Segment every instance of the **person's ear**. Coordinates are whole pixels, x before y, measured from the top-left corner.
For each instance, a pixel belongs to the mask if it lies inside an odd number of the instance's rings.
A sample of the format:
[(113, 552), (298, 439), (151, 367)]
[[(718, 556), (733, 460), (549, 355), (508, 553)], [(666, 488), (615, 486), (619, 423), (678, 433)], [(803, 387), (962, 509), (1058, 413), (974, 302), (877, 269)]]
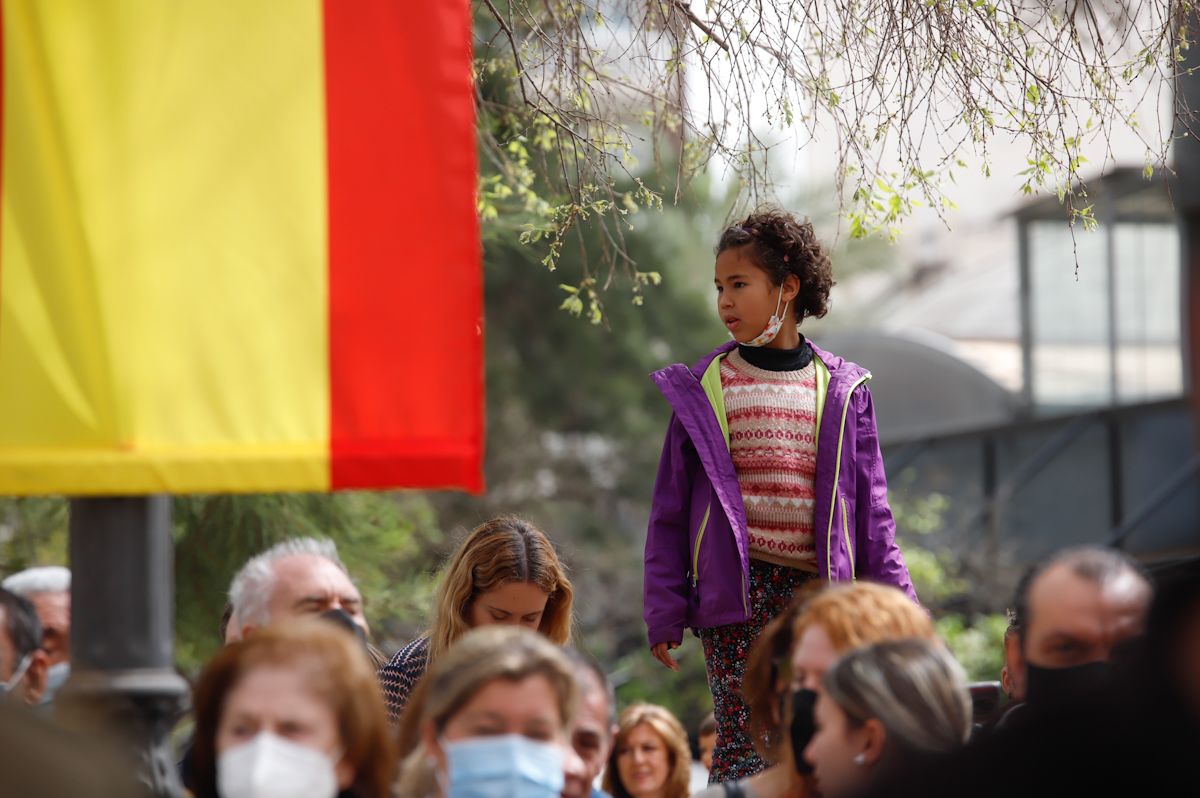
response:
[(1024, 686), (1026, 682), (1027, 663), (1023, 650), (1021, 635), (1013, 635), (1004, 643), (1007, 662), (1006, 670), (1008, 683), (1005, 687), (1007, 693), (1011, 689), (1010, 696), (1014, 701), (1024, 701)]
[(47, 680), (48, 658), (44, 650), (38, 649), (31, 654), (29, 665), (24, 678), (24, 694), (26, 702), (31, 705), (37, 705), (45, 691)]
[(878, 719), (873, 718), (866, 720), (861, 728), (863, 742), (863, 746), (860, 752), (863, 757), (864, 764), (870, 766), (876, 765), (883, 756), (887, 741), (887, 732), (882, 723)]
[(335, 773), (339, 790), (348, 790), (353, 784), (355, 773), (355, 769), (345, 754), (339, 760), (335, 766)]
[(784, 280), (782, 284), (782, 295), (785, 302), (794, 301), (798, 295), (800, 290), (800, 279), (794, 274), (789, 274)]
[(445, 752), (440, 743), (434, 723), (430, 720), (425, 722), (420, 729), (420, 737), (425, 750), (425, 754), (435, 768), (445, 773), (446, 767), (446, 757)]

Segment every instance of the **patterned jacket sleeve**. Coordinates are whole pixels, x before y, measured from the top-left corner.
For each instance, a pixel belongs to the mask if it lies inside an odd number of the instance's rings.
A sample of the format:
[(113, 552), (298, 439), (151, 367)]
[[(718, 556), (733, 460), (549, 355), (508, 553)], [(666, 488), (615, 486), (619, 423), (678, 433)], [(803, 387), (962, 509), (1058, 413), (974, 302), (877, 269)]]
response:
[(415, 686), (426, 671), (428, 660), (429, 637), (423, 636), (414, 640), (399, 650), (377, 674), (383, 694), (389, 721), (393, 725), (397, 724)]

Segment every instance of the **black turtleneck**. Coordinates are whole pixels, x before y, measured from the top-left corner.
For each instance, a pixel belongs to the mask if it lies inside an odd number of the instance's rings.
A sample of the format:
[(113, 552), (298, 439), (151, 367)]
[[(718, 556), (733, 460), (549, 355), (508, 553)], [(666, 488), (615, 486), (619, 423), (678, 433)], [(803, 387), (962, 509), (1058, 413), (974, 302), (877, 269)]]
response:
[(753, 366), (764, 370), (780, 372), (785, 371), (795, 371), (805, 368), (812, 360), (813, 356), (812, 347), (801, 334), (799, 347), (791, 349), (781, 349), (766, 347), (751, 347), (739, 344), (738, 351), (745, 360)]

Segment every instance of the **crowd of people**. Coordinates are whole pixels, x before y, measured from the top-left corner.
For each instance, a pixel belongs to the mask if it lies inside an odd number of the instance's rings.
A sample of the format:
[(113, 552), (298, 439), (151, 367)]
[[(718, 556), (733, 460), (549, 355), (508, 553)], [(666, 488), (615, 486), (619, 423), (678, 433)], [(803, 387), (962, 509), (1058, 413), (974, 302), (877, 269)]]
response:
[[(187, 788), (198, 798), (439, 796), (545, 796), (637, 798), (929, 795), (1042, 794), (1065, 785), (1094, 785), (1102, 795), (1135, 775), (1142, 789), (1188, 773), (1185, 752), (1200, 741), (1200, 586), (1195, 578), (1153, 585), (1139, 566), (1116, 551), (1097, 548), (1069, 549), (1033, 567), (1015, 590), (1003, 680), (1011, 698), (1003, 713), (985, 725), (977, 722), (963, 671), (937, 636), (928, 613), (899, 588), (862, 581), (803, 586), (749, 651), (742, 695), (751, 715), (744, 730), (763, 766), (758, 771), (692, 792), (693, 749), (687, 731), (666, 707), (639, 702), (620, 707), (604, 669), (571, 644), (572, 585), (549, 537), (525, 520), (498, 517), (467, 535), (441, 574), (429, 632), (385, 659), (370, 644), (362, 597), (330, 541), (287, 539), (250, 560), (234, 578), (220, 632), (226, 644), (196, 678), (192, 704), (194, 727), (180, 761)], [(0, 591), (0, 677), (11, 700), (37, 707), (53, 702), (48, 663), (64, 644), (44, 636), (43, 625), (69, 640), (69, 574), (59, 569), (14, 575)], [(721, 732), (710, 718), (694, 734), (701, 752), (716, 747)], [(1155, 768), (1131, 768), (1130, 753), (1147, 756)]]

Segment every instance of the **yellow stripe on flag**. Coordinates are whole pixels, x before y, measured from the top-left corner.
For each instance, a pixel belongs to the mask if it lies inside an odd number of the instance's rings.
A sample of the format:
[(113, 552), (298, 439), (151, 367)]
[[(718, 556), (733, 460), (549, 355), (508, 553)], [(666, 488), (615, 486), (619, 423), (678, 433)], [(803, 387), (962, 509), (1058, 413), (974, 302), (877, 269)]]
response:
[(243, 490), (327, 489), (329, 421), (325, 146), (321, 3), (215, 2), (4, 0), (4, 99), (0, 199), (0, 493), (78, 492), (81, 481), (97, 493), (204, 490), (233, 481)]

